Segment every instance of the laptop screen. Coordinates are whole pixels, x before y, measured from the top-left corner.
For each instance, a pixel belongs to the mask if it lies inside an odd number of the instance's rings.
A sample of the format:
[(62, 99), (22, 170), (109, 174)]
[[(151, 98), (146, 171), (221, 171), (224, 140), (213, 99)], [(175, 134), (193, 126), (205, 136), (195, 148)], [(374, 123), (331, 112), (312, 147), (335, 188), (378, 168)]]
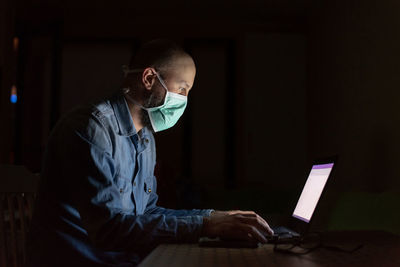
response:
[(302, 192), (292, 215), (293, 217), (308, 223), (310, 221), (319, 200), (327, 181), (333, 167), (334, 163), (330, 163), (326, 164), (321, 164), (313, 165)]

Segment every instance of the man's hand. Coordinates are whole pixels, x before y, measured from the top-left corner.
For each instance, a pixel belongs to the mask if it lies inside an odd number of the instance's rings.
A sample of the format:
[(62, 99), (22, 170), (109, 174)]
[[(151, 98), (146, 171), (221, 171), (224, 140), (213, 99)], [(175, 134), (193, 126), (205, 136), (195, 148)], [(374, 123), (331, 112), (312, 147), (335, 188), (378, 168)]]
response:
[(243, 211), (238, 210), (234, 211), (215, 211), (211, 213), (210, 217), (203, 217), (203, 228), (202, 235), (208, 237), (219, 237), (222, 239), (228, 239), (245, 240), (266, 243), (267, 241), (264, 234), (273, 235), (273, 231), (265, 220), (253, 211)]

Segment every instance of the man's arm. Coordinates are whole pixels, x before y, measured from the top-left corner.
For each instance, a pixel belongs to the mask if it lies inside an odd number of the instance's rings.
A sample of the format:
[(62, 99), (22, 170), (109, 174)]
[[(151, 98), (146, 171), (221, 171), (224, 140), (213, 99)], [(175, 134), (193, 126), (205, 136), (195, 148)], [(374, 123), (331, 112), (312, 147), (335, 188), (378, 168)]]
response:
[(215, 211), (211, 209), (205, 210), (177, 210), (161, 208), (156, 205), (158, 198), (156, 191), (156, 180), (154, 176), (153, 186), (153, 190), (149, 199), (149, 201), (144, 214), (167, 214), (179, 216), (196, 215), (203, 215), (203, 224), (201, 236), (214, 237), (219, 237), (223, 239), (231, 239), (255, 241), (263, 243), (267, 242), (265, 235), (269, 235), (274, 234), (272, 230), (264, 219), (253, 211), (242, 211), (238, 210), (232, 211)]
[(180, 210), (173, 209), (169, 209), (157, 206), (158, 197), (157, 192), (157, 182), (155, 177), (153, 177), (153, 189), (149, 197), (148, 203), (144, 212), (146, 214), (160, 214), (172, 216), (201, 216), (208, 217), (215, 210), (209, 209), (194, 209), (190, 210), (178, 209)]
[[(210, 217), (204, 216), (211, 214), (201, 214), (205, 211), (198, 211), (201, 215), (194, 215), (186, 216), (187, 211), (175, 211), (156, 207), (153, 212), (159, 209), (166, 214), (147, 213), (142, 215), (135, 215), (131, 213), (126, 213), (111, 207), (113, 202), (119, 202), (119, 190), (110, 182), (113, 176), (113, 160), (107, 152), (101, 151), (95, 146), (89, 145), (88, 141), (79, 137), (82, 146), (87, 148), (88, 156), (81, 158), (86, 153), (81, 153), (79, 157), (75, 157), (78, 165), (78, 170), (85, 170), (76, 177), (83, 180), (84, 184), (81, 189), (77, 191), (78, 207), (82, 220), (91, 240), (98, 246), (104, 249), (111, 250), (115, 249), (140, 250), (153, 247), (159, 243), (180, 242), (197, 242), (200, 236), (219, 237), (226, 239), (232, 239), (247, 240), (266, 243), (267, 241), (264, 235), (273, 233), (267, 223), (259, 216), (253, 212), (236, 211), (224, 212), (212, 212)], [(153, 204), (157, 199), (153, 195)], [(69, 175), (77, 174), (74, 172)]]
[[(63, 166), (62, 179), (71, 185), (70, 192), (73, 196), (74, 202), (78, 210), (84, 227), (87, 231), (90, 239), (99, 247), (109, 250), (138, 250), (151, 247), (160, 243), (169, 242), (196, 242), (200, 236), (219, 236), (223, 238), (233, 238), (250, 240), (262, 242), (267, 242), (260, 232), (268, 232), (269, 228), (254, 212), (213, 212), (209, 218), (203, 215), (179, 216), (170, 215), (167, 209), (165, 214), (148, 213), (141, 215), (136, 215), (131, 211), (124, 211), (118, 208), (120, 200), (120, 189), (112, 182), (115, 175), (116, 164), (107, 148), (111, 143), (103, 129), (99, 127), (94, 129), (96, 143), (75, 131), (71, 134), (67, 134), (68, 138), (56, 139), (57, 143), (64, 142), (61, 148), (56, 149), (60, 159), (66, 156), (69, 160), (61, 163), (69, 166)], [(156, 204), (157, 198), (153, 195), (152, 203)]]

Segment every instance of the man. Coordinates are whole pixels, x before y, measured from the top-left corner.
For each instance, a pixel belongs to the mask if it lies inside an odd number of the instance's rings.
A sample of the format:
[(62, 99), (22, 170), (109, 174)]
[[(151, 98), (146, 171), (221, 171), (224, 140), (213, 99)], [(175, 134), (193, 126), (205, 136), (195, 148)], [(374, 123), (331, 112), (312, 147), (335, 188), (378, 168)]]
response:
[(175, 124), (184, 111), (189, 93), (194, 81), (196, 69), (192, 58), (173, 43), (163, 40), (156, 40), (144, 45), (125, 72), (123, 89), (110, 98), (94, 105), (77, 109), (62, 118), (53, 131), (49, 140), (42, 175), (42, 180), (31, 230), (29, 263), (35, 266), (134, 266), (157, 244), (165, 242), (195, 242), (202, 236), (249, 240), (266, 243), (265, 234), (271, 234), (272, 230), (262, 218), (253, 212), (237, 211), (224, 212), (209, 210), (171, 210), (157, 206), (156, 181), (154, 174), (156, 155), (153, 133), (168, 129)]

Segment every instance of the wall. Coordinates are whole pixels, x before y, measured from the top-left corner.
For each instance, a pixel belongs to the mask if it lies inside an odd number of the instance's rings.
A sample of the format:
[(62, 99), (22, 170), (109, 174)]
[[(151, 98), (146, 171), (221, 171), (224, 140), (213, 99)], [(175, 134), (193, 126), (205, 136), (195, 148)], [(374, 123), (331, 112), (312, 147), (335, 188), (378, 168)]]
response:
[(295, 178), (302, 178), (307, 163), (306, 142), (307, 137), (306, 108), (306, 39), (304, 34), (296, 33), (262, 33), (246, 35), (245, 63), (244, 68), (245, 86), (245, 99), (242, 111), (245, 115), (245, 124), (243, 128), (245, 139), (246, 180), (253, 183), (263, 181), (263, 185), (270, 188), (279, 189), (290, 187), (299, 187), (303, 182), (303, 178), (300, 182)]
[(17, 55), (13, 48), (13, 44), (15, 20), (15, 5), (13, 1), (1, 1), (0, 4), (0, 119), (1, 123), (0, 132), (0, 162), (5, 162), (9, 163), (14, 161), (14, 137), (13, 137), (15, 129), (14, 119), (16, 115), (15, 111), (16, 105), (10, 102), (10, 95), (11, 87), (16, 81)]
[(372, 1), (364, 1), (356, 5), (354, 1), (340, 1), (333, 3), (328, 3), (315, 10), (310, 22), (309, 70), (308, 74), (309, 88), (309, 142), (312, 155), (318, 155), (340, 153), (340, 178), (335, 185), (342, 188), (364, 190), (376, 192), (391, 190), (399, 190), (400, 182), (397, 178), (400, 172), (397, 162), (400, 158), (400, 143), (397, 137), (400, 133), (400, 114), (398, 110), (400, 103), (400, 77), (398, 73), (400, 69), (400, 52), (398, 48), (400, 44), (400, 23), (396, 16), (400, 6), (396, 1), (385, 1), (377, 5)]
[[(400, 5), (398, 1), (326, 1), (310, 10), (309, 20), (308, 75), (308, 113), (309, 121), (308, 130), (309, 134), (308, 139), (310, 155), (319, 156), (339, 154), (338, 168), (327, 197), (329, 199), (326, 208), (333, 207), (336, 201), (342, 202), (343, 194), (348, 203), (341, 207), (352, 211), (354, 216), (346, 218), (339, 210), (337, 214), (350, 221), (358, 217), (365, 221), (357, 227), (365, 226), (377, 216), (383, 221), (390, 221), (394, 229), (396, 221), (392, 216), (395, 211), (391, 209), (400, 204), (398, 197), (396, 202), (387, 200), (385, 204), (380, 199), (384, 197), (389, 200), (390, 196), (400, 196), (400, 168), (398, 162), (400, 158), (400, 115), (399, 111), (400, 101), (400, 50), (400, 23), (398, 19)], [(365, 192), (360, 195), (358, 194), (348, 196), (343, 192)], [(328, 218), (330, 210), (326, 209), (322, 217)], [(381, 227), (377, 222), (374, 227)]]

